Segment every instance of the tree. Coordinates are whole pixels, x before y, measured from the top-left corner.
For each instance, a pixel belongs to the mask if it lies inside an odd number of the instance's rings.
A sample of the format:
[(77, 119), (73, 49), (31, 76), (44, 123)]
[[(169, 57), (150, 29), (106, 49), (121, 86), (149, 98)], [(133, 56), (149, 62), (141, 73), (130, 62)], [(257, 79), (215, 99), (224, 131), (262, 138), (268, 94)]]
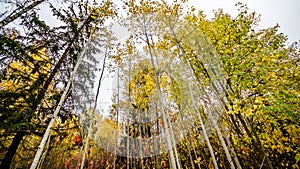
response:
[(8, 16), (1, 21), (0, 22), (0, 28), (4, 27), (5, 26), (11, 22), (18, 18), (27, 12), (40, 4), (46, 0), (37, 0), (26, 6), (25, 7), (26, 3), (25, 4), (25, 5), (20, 7), (14, 11)]
[[(192, 22), (195, 23), (211, 41), (216, 48), (218, 54), (223, 62), (227, 80), (226, 81), (229, 105), (228, 125), (233, 127), (233, 130), (236, 135), (232, 138), (236, 145), (243, 146), (246, 144), (247, 149), (252, 152), (246, 155), (252, 156), (253, 162), (249, 162), (245, 159), (242, 163), (247, 166), (260, 166), (263, 159), (266, 159), (268, 167), (277, 166), (282, 166), (297, 167), (295, 158), (299, 151), (294, 147), (295, 143), (288, 141), (287, 137), (292, 136), (288, 134), (284, 137), (279, 133), (284, 133), (285, 127), (279, 127), (280, 123), (288, 128), (294, 128), (297, 122), (295, 118), (299, 117), (299, 102), (295, 101), (298, 95), (299, 88), (294, 85), (294, 79), (297, 75), (297, 67), (295, 66), (298, 60), (290, 56), (295, 56), (295, 50), (291, 50), (285, 44), (287, 40), (283, 34), (278, 33), (278, 25), (267, 29), (257, 30), (259, 19), (255, 12), (249, 13), (247, 6), (239, 3), (239, 14), (234, 18), (220, 10), (215, 13), (215, 18), (211, 21), (206, 20), (204, 16), (201, 12), (197, 15), (191, 15), (187, 18)], [(292, 148), (296, 153), (290, 153), (289, 159), (295, 159), (287, 162), (287, 156), (275, 155), (290, 151)], [(253, 152), (252, 145), (253, 146), (258, 153)], [(276, 145), (277, 149), (271, 148)], [(274, 156), (281, 157), (280, 160)], [(263, 123), (265, 127), (260, 127)], [(244, 158), (241, 154), (239, 158)]]
[[(296, 162), (298, 158), (298, 151), (291, 139), (287, 138), (293, 134), (288, 134), (287, 128), (292, 128), (298, 130), (295, 120), (299, 117), (299, 104), (296, 100), (298, 96), (298, 88), (294, 80), (297, 75), (298, 70), (297, 65), (300, 59), (296, 57), (298, 48), (285, 46), (286, 40), (283, 34), (278, 33), (278, 26), (266, 29), (257, 30), (256, 26), (260, 21), (255, 12), (249, 14), (247, 7), (242, 4), (238, 4), (239, 8), (239, 14), (234, 18), (220, 10), (216, 12), (214, 20), (207, 20), (201, 11), (197, 15), (192, 12), (185, 16), (186, 21), (180, 23), (174, 16), (178, 15), (176, 9), (180, 9), (180, 4), (178, 8), (173, 7), (175, 13), (169, 15), (168, 10), (164, 8), (162, 15), (157, 14), (156, 22), (158, 22), (161, 29), (150, 31), (152, 25), (145, 22), (150, 16), (140, 17), (139, 23), (146, 28), (138, 30), (139, 26), (135, 26), (135, 33), (149, 35), (149, 37), (156, 36), (158, 43), (154, 45), (150, 44), (151, 47), (157, 45), (155, 50), (164, 49), (171, 51), (178, 41), (178, 39), (173, 39), (160, 30), (166, 30), (165, 24), (162, 22), (166, 18), (167, 22), (172, 23), (175, 31), (177, 25), (182, 26), (188, 23), (195, 25), (208, 39), (216, 49), (217, 55), (224, 65), (225, 74), (224, 75), (226, 81), (220, 82), (226, 87), (222, 88), (218, 87), (226, 101), (228, 99), (228, 105), (224, 105), (228, 114), (222, 114), (224, 117), (223, 125), (228, 126), (231, 131), (222, 131), (230, 137), (228, 140), (234, 144), (234, 148), (242, 161), (243, 167), (260, 166), (266, 165), (270, 168), (280, 165), (283, 166), (297, 167)], [(185, 50), (188, 61), (197, 77), (200, 86), (204, 86), (215, 80), (209, 75), (214, 70), (209, 70), (202, 59), (203, 56), (195, 54), (194, 46), (182, 45)], [(138, 3), (134, 1), (129, 1), (129, 8), (135, 16), (144, 13), (151, 13), (164, 5), (158, 4), (153, 8), (153, 3), (139, 2), (144, 8), (136, 8)], [(293, 161), (286, 162), (288, 156), (278, 155), (284, 152), (290, 152), (294, 149), (294, 153), (289, 154)], [(281, 162), (273, 156), (282, 157)], [(274, 141), (266, 139), (272, 135)], [(278, 127), (279, 123), (286, 127)], [(259, 127), (263, 123), (265, 127)], [(251, 161), (245, 159), (251, 157)], [(271, 134), (276, 131), (278, 134)], [(281, 133), (285, 133), (285, 138)], [(281, 147), (280, 150), (274, 148)], [(219, 144), (214, 142), (215, 146)], [(224, 164), (219, 162), (220, 166)], [(245, 148), (237, 148), (241, 146)]]
[[(81, 160), (88, 167), (138, 167), (151, 168), (155, 167), (190, 168), (223, 168), (231, 164), (231, 168), (299, 168), (300, 155), (299, 142), (300, 129), (298, 124), (300, 106), (299, 99), (299, 44), (286, 45), (288, 39), (278, 31), (279, 26), (263, 29), (258, 28), (260, 17), (254, 12), (250, 12), (245, 4), (238, 3), (238, 16), (231, 16), (220, 10), (215, 11), (215, 17), (209, 21), (201, 11), (197, 11), (192, 7), (185, 11), (179, 1), (169, 4), (163, 1), (127, 0), (124, 5), (129, 14), (123, 25), (131, 30), (132, 36), (121, 46), (116, 49), (117, 53), (114, 58), (118, 67), (118, 96), (113, 99), (115, 103), (112, 107), (110, 117), (105, 120), (100, 119), (101, 124), (96, 132), (91, 134), (94, 138), (102, 138), (97, 143), (117, 145), (115, 130), (120, 131), (127, 128), (127, 134), (131, 134), (134, 139), (147, 138), (142, 124), (128, 122), (130, 117), (145, 118), (153, 111), (157, 121), (149, 123), (151, 132), (164, 128), (169, 134), (166, 146), (170, 151), (148, 158), (139, 159), (118, 157), (99, 148), (87, 136), (86, 147), (86, 157), (81, 158), (77, 145), (67, 145), (72, 140), (74, 128), (66, 129), (63, 125), (80, 124), (70, 121), (71, 107), (75, 93), (68, 94), (59, 114), (67, 122), (56, 127), (44, 153), (50, 155), (41, 157), (56, 167), (73, 167), (78, 166)], [(19, 11), (27, 11), (15, 14), (25, 31), (20, 31), (8, 24), (1, 28), (0, 44), (0, 110), (1, 114), (0, 119), (1, 152), (2, 162), (0, 168), (7, 168), (15, 163), (11, 162), (16, 151), (19, 155), (14, 158), (30, 160), (32, 152), (28, 153), (30, 157), (23, 158), (24, 152), (29, 150), (18, 145), (24, 145), (35, 149), (37, 145), (35, 139), (39, 139), (45, 130), (41, 120), (48, 115), (52, 114), (58, 100), (61, 96), (80, 53), (83, 47), (87, 46), (92, 30), (98, 31), (106, 19), (116, 14), (111, 1), (91, 5), (88, 1), (68, 3), (69, 9), (64, 9), (48, 3), (53, 13), (62, 24), (56, 28), (39, 19), (36, 9), (27, 10), (28, 3), (21, 7)], [(101, 52), (96, 44), (91, 44), (87, 53), (88, 61), (83, 63), (82, 70), (74, 86), (87, 90), (86, 83), (93, 83), (94, 74), (83, 76), (97, 69), (93, 66), (98, 63), (93, 54)], [(132, 148), (128, 137), (123, 137), (114, 152), (121, 152)], [(58, 152), (67, 157), (61, 161), (50, 159)], [(92, 103), (94, 96), (83, 90), (80, 94), (87, 96), (87, 102)], [(177, 142), (175, 133), (181, 133), (183, 128), (186, 132), (181, 141)], [(146, 145), (142, 151), (151, 155), (152, 147)], [(80, 104), (80, 111), (88, 110), (89, 106)], [(133, 47), (137, 44), (142, 47), (142, 53)], [(8, 23), (14, 20), (11, 14), (9, 21), (1, 20)], [(151, 133), (151, 137), (156, 137), (157, 133)], [(103, 39), (99, 38), (97, 42), (103, 43)], [(102, 155), (96, 156), (97, 150)], [(110, 136), (115, 138), (107, 140)]]
[[(1, 168), (8, 168), (19, 144), (28, 129), (35, 128), (35, 125), (40, 125), (40, 122), (32, 123), (38, 111), (42, 116), (46, 116), (45, 112), (39, 111), (42, 101), (46, 99), (47, 93), (52, 86), (56, 93), (49, 99), (54, 103), (61, 94), (61, 85), (65, 85), (78, 55), (83, 47), (87, 42), (92, 29), (98, 29), (105, 19), (115, 14), (111, 2), (104, 2), (100, 4), (94, 4), (90, 7), (87, 1), (84, 3), (73, 3), (69, 4), (69, 11), (55, 8), (50, 2), (49, 6), (52, 10), (54, 15), (62, 22), (62, 25), (54, 28), (49, 26), (43, 21), (42, 22), (34, 9), (25, 13), (21, 20), (24, 30), (26, 30), (26, 34), (19, 34), (13, 29), (2, 29), (1, 38), (1, 65), (2, 73), (1, 79), (7, 78), (6, 73), (11, 62), (16, 61), (24, 63), (29, 63), (34, 68), (30, 69), (33, 73), (38, 72), (38, 76), (34, 82), (19, 87), (18, 92), (6, 91), (1, 93), (3, 101), (1, 107), (5, 113), (14, 119), (14, 124), (17, 126), (21, 124), (21, 127), (3, 131), (7, 135), (11, 135), (17, 133), (14, 138), (11, 145), (8, 150), (5, 157), (2, 159)], [(31, 57), (36, 54), (41, 49), (45, 49), (49, 59), (47, 64), (51, 65), (48, 73), (40, 73), (39, 64)], [(13, 78), (26, 82), (28, 81), (28, 77), (20, 72)], [(64, 103), (64, 111), (66, 115), (70, 113), (70, 100)], [(27, 104), (19, 107), (14, 106), (20, 98), (27, 96), (23, 101)], [(6, 119), (9, 116), (5, 116), (0, 119), (9, 124), (11, 123)], [(50, 113), (56, 105), (53, 103), (48, 112)], [(9, 96), (13, 93), (13, 97)]]

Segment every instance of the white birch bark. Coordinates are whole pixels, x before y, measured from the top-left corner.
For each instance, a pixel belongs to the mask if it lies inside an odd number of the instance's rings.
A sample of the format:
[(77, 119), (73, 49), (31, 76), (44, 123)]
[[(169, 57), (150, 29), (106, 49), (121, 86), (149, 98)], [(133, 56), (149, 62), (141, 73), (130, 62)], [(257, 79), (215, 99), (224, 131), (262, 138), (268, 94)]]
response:
[(213, 149), (210, 143), (208, 135), (201, 116), (197, 106), (196, 105), (192, 91), (189, 82), (188, 85), (190, 92), (192, 102), (194, 109), (197, 113), (200, 123), (201, 127), (203, 131), (204, 137), (210, 152), (212, 159), (215, 169), (218, 169), (218, 167), (214, 153)]
[(86, 47), (85, 47), (78, 59), (78, 60), (71, 75), (66, 87), (60, 99), (59, 103), (54, 112), (54, 115), (49, 124), (45, 132), (41, 142), (36, 153), (33, 161), (31, 165), (30, 169), (36, 169), (38, 164), (47, 141), (51, 132), (51, 130), (54, 124), (60, 110), (66, 98), (73, 80), (75, 75), (77, 71), (81, 60), (86, 50)]
[(166, 135), (167, 144), (169, 152), (172, 169), (177, 169), (176, 163), (173, 150), (170, 133), (169, 132), (167, 120), (164, 109), (165, 105), (163, 101), (162, 95), (160, 89), (158, 82), (157, 71), (155, 70), (157, 70), (155, 65), (153, 56), (152, 51), (147, 33), (145, 32), (147, 44), (149, 51), (151, 59), (152, 67), (154, 70), (156, 86), (157, 91), (159, 100), (159, 107), (163, 117), (163, 123), (165, 124), (164, 127), (164, 131)]
[[(106, 48), (104, 57), (102, 66), (101, 75), (100, 75), (98, 83), (96, 96), (93, 104), (92, 114), (91, 112), (92, 117), (94, 117), (94, 115), (96, 108), (97, 103), (99, 95), (101, 83), (103, 78), (104, 71), (106, 62), (107, 54), (108, 49)], [(88, 129), (88, 133), (87, 135), (84, 149), (83, 156), (80, 169), (83, 169), (86, 156), (87, 148), (89, 143), (88, 143), (90, 135), (91, 135), (92, 126), (90, 123)]]

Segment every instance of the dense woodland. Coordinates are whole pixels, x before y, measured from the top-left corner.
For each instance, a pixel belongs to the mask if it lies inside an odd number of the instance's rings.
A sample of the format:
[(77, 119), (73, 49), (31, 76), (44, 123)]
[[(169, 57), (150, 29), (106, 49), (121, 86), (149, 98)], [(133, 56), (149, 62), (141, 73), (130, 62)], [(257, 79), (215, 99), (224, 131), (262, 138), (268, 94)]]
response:
[[(190, 7), (185, 7), (185, 0), (179, 0), (172, 2), (144, 0), (123, 0), (122, 9), (118, 9), (114, 1), (70, 0), (61, 1), (50, 0), (0, 2), (7, 6), (0, 14), (0, 168), (98, 168), (252, 168), (300, 168), (300, 56), (300, 42), (288, 43), (288, 38), (282, 33), (278, 32), (279, 25), (263, 29), (259, 29), (260, 15), (248, 9), (247, 5), (242, 3), (236, 4), (237, 16), (232, 16), (218, 9), (212, 19), (207, 19), (203, 11)], [(129, 99), (120, 100), (118, 96), (112, 98), (115, 104), (111, 105), (109, 115), (103, 116), (97, 108), (84, 105), (96, 103), (98, 97), (106, 97), (104, 93), (91, 94), (85, 90), (79, 92), (85, 100), (76, 100), (76, 91), (68, 88), (102, 87), (100, 82), (97, 87), (92, 85), (99, 69), (102, 82), (104, 68), (113, 74), (120, 70), (129, 77), (124, 80), (124, 88), (128, 88)], [(155, 137), (165, 131), (168, 150), (156, 153), (146, 144), (141, 149), (144, 153), (142, 157), (120, 156), (116, 155), (135, 143), (128, 143), (124, 137), (113, 151), (99, 145), (99, 138), (115, 138), (113, 131), (123, 130), (127, 136), (136, 140)], [(117, 41), (107, 25), (107, 21), (123, 21), (122, 23), (134, 34), (121, 43)], [(174, 133), (180, 133), (175, 126), (172, 128), (173, 121), (180, 120), (184, 113), (194, 119), (186, 135), (175, 144)], [(147, 118), (153, 106), (158, 108), (155, 112), (165, 112), (152, 123), (129, 123), (122, 127), (119, 111), (126, 112), (121, 118)], [(162, 102), (160, 90), (165, 92), (177, 112), (165, 111)], [(56, 26), (51, 25), (49, 21), (43, 20), (41, 8), (49, 8), (51, 17), (56, 20)], [(83, 60), (73, 83), (70, 80), (83, 53), (89, 61)], [(212, 93), (216, 93), (217, 107), (212, 103), (198, 100), (213, 97)], [(143, 58), (137, 48), (137, 44), (142, 45), (144, 53), (152, 59)], [(95, 57), (97, 53), (101, 53), (105, 60), (100, 62)], [(115, 144), (115, 140), (111, 139), (102, 144)], [(43, 136), (45, 140), (44, 145), (40, 146)], [(162, 62), (154, 63), (153, 57)], [(36, 157), (36, 166), (31, 165)], [(38, 148), (42, 154), (37, 156)], [(88, 70), (89, 76), (83, 76)], [(49, 135), (45, 134), (48, 127)]]

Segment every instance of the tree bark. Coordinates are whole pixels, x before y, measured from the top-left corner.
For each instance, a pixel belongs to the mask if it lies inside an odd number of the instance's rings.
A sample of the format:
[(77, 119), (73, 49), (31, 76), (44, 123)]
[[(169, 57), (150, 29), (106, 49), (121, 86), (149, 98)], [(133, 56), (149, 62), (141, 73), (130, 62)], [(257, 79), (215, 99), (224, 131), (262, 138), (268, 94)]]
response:
[[(77, 62), (72, 73), (70, 78), (64, 91), (62, 96), (61, 97), (58, 105), (55, 110), (54, 115), (49, 124), (44, 135), (37, 151), (34, 159), (31, 165), (30, 169), (36, 169), (40, 159), (45, 146), (46, 142), (48, 139), (52, 128), (60, 110), (66, 98), (69, 91), (69, 89), (73, 80), (74, 76), (76, 73), (79, 66), (80, 60), (85, 52), (85, 47), (84, 49), (79, 57)], [(50, 85), (50, 81), (48, 81), (49, 83)], [(45, 89), (47, 89), (46, 87)], [(53, 76), (54, 78), (54, 75)]]
[(25, 13), (32, 9), (36, 6), (45, 1), (46, 0), (37, 0), (39, 1), (35, 1), (31, 4), (26, 7), (23, 8), (18, 12), (12, 15), (12, 14), (8, 16), (4, 19), (1, 21), (0, 22), (0, 28), (1, 28), (6, 25), (18, 18)]
[[(93, 106), (92, 115), (94, 119), (94, 116), (97, 105), (98, 99), (100, 93), (100, 89), (102, 82), (101, 84), (103, 77), (105, 68), (106, 60), (108, 56), (107, 51), (108, 53), (108, 48), (107, 46), (105, 53), (104, 59), (103, 60), (101, 73), (98, 81), (97, 91), (94, 103), (93, 102)], [(88, 133), (86, 137), (86, 141), (85, 143), (83, 155), (81, 164), (80, 169), (83, 169), (84, 167), (84, 163), (86, 158), (86, 154), (89, 142), (88, 143), (89, 139), (93, 124), (89, 124), (88, 131)], [(115, 163), (115, 159), (114, 157), (114, 161)], [(118, 88), (119, 90), (119, 87)], [(117, 118), (118, 120), (118, 117)]]
[[(73, 38), (72, 40), (62, 56), (58, 62), (55, 66), (50, 75), (48, 79), (47, 77), (45, 84), (44, 84), (42, 89), (39, 93), (34, 103), (31, 107), (31, 110), (36, 110), (39, 104), (43, 98), (52, 80), (58, 71), (61, 65), (65, 59), (69, 50), (70, 46), (73, 44), (74, 40)], [(16, 151), (21, 141), (26, 134), (25, 132), (17, 132), (17, 133), (14, 138), (12, 143), (10, 146), (8, 151), (5, 156), (2, 160), (0, 168), (2, 169), (3, 168), (5, 169), (7, 167), (3, 167), (1, 166), (5, 164), (8, 168)]]
[[(247, 134), (251, 139), (252, 137), (252, 141), (255, 149), (259, 152), (258, 154), (261, 159), (262, 159), (266, 158), (267, 164), (268, 162), (268, 166), (270, 169), (274, 169), (273, 168), (272, 164), (261, 144), (260, 140), (255, 131), (252, 125), (250, 123), (250, 127), (251, 127), (253, 132), (251, 132), (247, 126), (247, 125), (241, 114), (239, 114), (241, 113), (237, 114), (238, 118), (242, 124)], [(254, 135), (251, 134), (253, 133)]]
[(19, 145), (22, 140), (24, 135), (25, 135), (25, 132), (24, 131), (21, 131), (17, 132), (17, 133), (13, 139), (13, 140), (7, 152), (2, 160), (0, 167), (2, 169), (9, 169), (11, 164), (11, 162), (17, 150)]
[[(48, 78), (44, 80), (45, 82), (42, 88), (39, 92), (35, 100), (33, 105), (31, 106), (31, 110), (34, 111), (35, 111), (43, 98), (51, 83), (51, 82), (57, 73), (62, 64), (65, 60), (71, 47), (75, 41), (77, 37), (78, 36), (74, 36), (69, 42), (68, 46), (65, 50), (58, 62), (55, 65)], [(10, 163), (6, 165), (10, 165), (10, 164), (15, 153), (21, 141), (26, 134), (25, 132), (22, 133), (22, 137), (21, 138), (19, 134), (18, 136), (19, 131), (16, 136), (15, 136), (13, 140), (17, 140), (15, 142), (13, 141), (9, 148), (9, 150), (12, 149), (11, 151), (8, 151), (4, 158), (2, 160), (1, 166), (0, 168), (2, 169), (2, 164), (9, 162), (7, 163)], [(80, 28), (79, 30), (82, 30), (84, 26), (87, 22), (85, 22)]]

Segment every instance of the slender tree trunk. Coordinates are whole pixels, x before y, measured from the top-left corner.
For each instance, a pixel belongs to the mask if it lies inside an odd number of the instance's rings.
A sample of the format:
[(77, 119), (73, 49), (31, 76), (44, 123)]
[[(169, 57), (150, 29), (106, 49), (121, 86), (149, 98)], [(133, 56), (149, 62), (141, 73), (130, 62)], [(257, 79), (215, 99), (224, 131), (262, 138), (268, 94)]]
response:
[(31, 165), (30, 169), (36, 169), (36, 168), (38, 164), (45, 146), (46, 142), (49, 137), (51, 130), (54, 124), (58, 114), (66, 98), (73, 79), (75, 74), (76, 73), (79, 66), (80, 60), (85, 52), (86, 48), (84, 48), (84, 49), (79, 57), (77, 62), (72, 73), (70, 78), (65, 89), (57, 107), (56, 108), (54, 113), (54, 117), (51, 120), (47, 128), (37, 151), (34, 159)]
[[(270, 169), (273, 169), (272, 163), (269, 158), (266, 152), (265, 151), (264, 147), (262, 145), (261, 141), (258, 136), (256, 132), (256, 130), (254, 126), (252, 126), (254, 125), (250, 123), (250, 125), (254, 134), (254, 138), (255, 137), (260, 148), (260, 150), (264, 155), (263, 160), (262, 160), (263, 162), (265, 158)], [(263, 166), (263, 163), (262, 164)]]
[(21, 131), (19, 131), (15, 136), (10, 146), (9, 147), (8, 152), (7, 152), (2, 160), (0, 167), (2, 169), (9, 169), (11, 164), (11, 162), (18, 148), (20, 143), (25, 135), (25, 132)]
[[(77, 34), (77, 36), (73, 36), (73, 37), (69, 42), (68, 46), (65, 50), (61, 57), (54, 67), (51, 73), (47, 79), (42, 79), (46, 81), (45, 82), (42, 88), (35, 99), (34, 103), (31, 107), (31, 111), (35, 111), (43, 98), (51, 83), (51, 82), (57, 73), (62, 64), (65, 60), (71, 47), (75, 41), (78, 36)], [(10, 164), (15, 153), (21, 141), (26, 134), (26, 133), (21, 132), (17, 132), (17, 134), (14, 138), (12, 143), (9, 148), (9, 150), (5, 156), (2, 160), (0, 168), (2, 168), (2, 165), (10, 165)], [(45, 1), (46, 0), (39, 0), (34, 2), (30, 5), (24, 8), (19, 12), (15, 14), (0, 21), (0, 28), (1, 28), (19, 17), (28, 11), (41, 3)], [(88, 23), (88, 18), (82, 25), (79, 29), (79, 31), (83, 29), (86, 24)]]
[[(108, 49), (106, 48), (105, 54), (102, 66), (101, 74), (99, 79), (98, 82), (97, 91), (94, 103), (92, 113), (92, 115), (93, 117), (96, 109), (98, 99), (100, 92), (101, 83), (103, 78), (105, 67), (107, 56), (108, 54), (107, 53)], [(87, 149), (89, 142), (88, 143), (90, 135), (92, 128), (92, 124), (94, 123), (90, 124), (89, 123), (88, 132), (88, 133), (86, 137), (86, 141), (84, 149), (83, 156), (81, 164), (81, 169), (85, 168), (84, 167), (84, 164), (86, 156)]]
[(41, 168), (45, 159), (46, 156), (49, 150), (49, 146), (51, 139), (50, 135), (49, 137), (46, 144), (48, 144), (46, 146), (46, 150), (44, 151), (38, 166), (37, 168)]
[(155, 70), (155, 75), (156, 89), (158, 94), (159, 102), (159, 107), (162, 113), (163, 121), (165, 125), (164, 126), (164, 131), (166, 135), (167, 145), (169, 152), (170, 159), (171, 165), (173, 169), (177, 169), (177, 168), (176, 164), (173, 150), (172, 146), (172, 142), (171, 142), (169, 130), (167, 124), (168, 124), (167, 122), (166, 115), (164, 111), (164, 105), (165, 107), (163, 100), (160, 87), (158, 83), (157, 70), (154, 61), (151, 47), (147, 33), (145, 31), (146, 39), (147, 47), (148, 47), (151, 59), (152, 68)]
[[(201, 127), (203, 130), (204, 137), (210, 152), (215, 169), (218, 169), (218, 167), (214, 153), (213, 149), (210, 143), (209, 138), (206, 131), (203, 121), (197, 106), (196, 105), (192, 91), (190, 84), (188, 82), (188, 85), (190, 93), (193, 106), (194, 109), (197, 113), (201, 126)], [(180, 43), (180, 42), (177, 37), (172, 27), (171, 26), (171, 30), (172, 36), (175, 38), (176, 42), (176, 46), (182, 54), (185, 54), (184, 50)], [(189, 72), (195, 74), (195, 70), (193, 68), (190, 64), (190, 63), (185, 56), (184, 58), (183, 58), (188, 66), (188, 68)], [(197, 76), (195, 77), (198, 79), (194, 79), (197, 83), (197, 81), (200, 82)], [(179, 58), (181, 58), (180, 55)], [(197, 86), (198, 88), (198, 85)]]
[[(226, 144), (224, 140), (221, 132), (212, 114), (212, 112), (216, 112), (217, 111), (214, 107), (213, 110), (210, 109), (213, 109), (208, 106), (206, 105), (212, 105), (211, 101), (209, 99), (208, 104), (204, 104), (205, 108), (206, 108), (210, 119), (213, 125), (217, 132), (217, 134), (224, 150), (225, 151), (226, 157), (230, 165), (230, 167), (231, 169), (235, 169), (234, 163), (233, 163), (234, 161), (232, 159)], [(209, 93), (208, 95), (207, 92), (204, 91), (204, 95), (207, 97), (209, 97)], [(226, 133), (225, 131), (225, 133), (224, 136)]]
[(242, 169), (241, 165), (239, 161), (236, 153), (233, 146), (232, 145), (229, 138), (228, 137), (226, 133), (226, 130), (222, 123), (220, 124), (221, 128), (225, 134), (224, 135), (225, 140), (226, 140), (232, 154), (236, 165), (238, 169)]
[(28, 5), (29, 6), (23, 8), (18, 12), (14, 14), (12, 14), (8, 16), (4, 19), (1, 21), (0, 22), (0, 28), (1, 28), (13, 21), (18, 18), (22, 15), (24, 14), (38, 5), (45, 1), (46, 0), (40, 0), (32, 2), (32, 4)]
[[(256, 139), (252, 139), (254, 147), (259, 153), (259, 157), (262, 159), (266, 158), (266, 160), (270, 169), (274, 169), (273, 168), (272, 164), (267, 155), (261, 144), (261, 143), (255, 131), (253, 131), (254, 135), (254, 137), (252, 134), (247, 126), (247, 125), (241, 114), (240, 113), (238, 114), (237, 115), (243, 126), (247, 134), (250, 138), (254, 138)], [(254, 130), (253, 126), (251, 124), (250, 127), (252, 127), (252, 130)]]
[[(47, 79), (38, 95), (34, 102), (35, 103), (31, 106), (31, 110), (36, 110), (39, 104), (43, 98), (51, 82), (58, 71), (58, 70), (65, 59), (69, 50), (75, 39), (75, 38), (71, 40), (67, 48), (58, 62), (55, 66), (50, 75)], [(3, 159), (2, 160), (0, 168), (2, 168), (2, 165), (10, 165), (11, 162), (13, 157), (16, 152), (17, 148), (18, 148), (21, 141), (26, 134), (27, 133), (21, 132), (17, 132), (17, 133), (14, 138), (12, 144), (11, 144), (7, 153)]]
[(181, 167), (179, 159), (177, 150), (175, 141), (173, 128), (172, 125), (170, 118), (168, 114), (168, 112), (166, 112), (167, 120), (170, 125), (170, 129), (172, 141), (173, 146), (175, 155), (176, 161), (178, 168), (182, 168)]
[(207, 135), (206, 129), (201, 116), (197, 106), (196, 105), (194, 97), (192, 93), (192, 90), (189, 83), (188, 84), (188, 85), (191, 97), (192, 102), (194, 109), (197, 113), (203, 133), (205, 140), (209, 149), (209, 151), (211, 155), (214, 167), (216, 168), (214, 169), (218, 169), (218, 167), (215, 156), (214, 154), (215, 154), (209, 140), (208, 133)]

